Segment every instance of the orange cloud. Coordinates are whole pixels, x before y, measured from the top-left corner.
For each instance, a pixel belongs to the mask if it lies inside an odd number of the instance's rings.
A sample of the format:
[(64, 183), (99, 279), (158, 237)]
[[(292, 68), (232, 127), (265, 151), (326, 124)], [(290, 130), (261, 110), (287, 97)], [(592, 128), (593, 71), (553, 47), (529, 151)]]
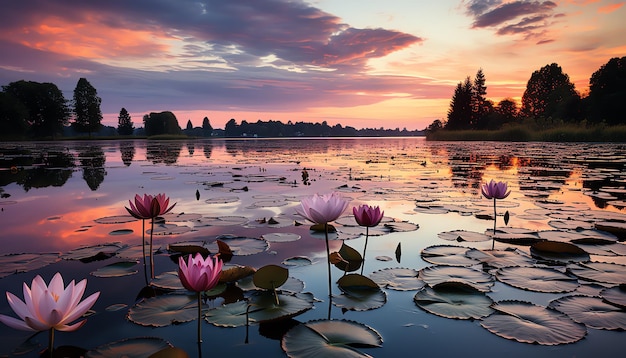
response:
[(619, 3), (615, 4), (610, 4), (599, 8), (598, 11), (599, 13), (606, 14), (612, 13), (620, 8), (625, 4), (623, 3)]
[[(104, 59), (114, 57), (150, 57), (160, 53), (166, 53), (172, 49), (165, 42), (172, 39), (167, 34), (151, 31), (146, 31), (116, 28), (109, 27), (96, 20), (92, 21), (90, 16), (86, 16), (86, 21), (75, 23), (71, 23), (57, 17), (48, 17), (35, 24), (22, 25), (19, 36), (21, 44), (30, 48), (78, 57), (94, 59)], [(12, 33), (6, 33), (0, 37), (10, 41), (14, 38), (17, 30)]]

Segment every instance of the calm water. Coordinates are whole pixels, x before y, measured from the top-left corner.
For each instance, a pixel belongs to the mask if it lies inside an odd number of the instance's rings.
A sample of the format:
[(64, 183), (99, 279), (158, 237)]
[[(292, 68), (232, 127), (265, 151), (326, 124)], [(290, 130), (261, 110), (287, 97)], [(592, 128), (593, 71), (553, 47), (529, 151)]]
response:
[[(14, 274), (2, 272), (0, 291), (9, 291), (22, 298), (21, 285), (40, 273), (47, 282), (57, 270), (66, 280), (87, 278), (87, 293), (102, 292), (86, 325), (76, 332), (58, 332), (54, 346), (70, 345), (90, 349), (125, 338), (152, 336), (161, 338), (197, 357), (194, 322), (151, 329), (128, 321), (125, 316), (145, 285), (143, 273), (113, 278), (94, 277), (91, 272), (122, 259), (115, 255), (101, 260), (65, 260), (64, 254), (79, 247), (115, 243), (119, 246), (141, 246), (141, 221), (114, 223), (109, 218), (127, 215), (124, 208), (135, 195), (165, 193), (177, 206), (155, 234), (157, 275), (177, 268), (167, 251), (168, 243), (214, 241), (218, 235), (258, 238), (284, 232), (301, 236), (298, 241), (270, 241), (266, 250), (255, 254), (235, 257), (230, 263), (258, 267), (301, 256), (311, 259), (313, 265), (289, 267), (290, 276), (304, 282), (304, 290), (319, 299), (314, 309), (294, 318), (300, 322), (329, 318), (324, 238), (309, 231), (308, 225), (295, 226), (295, 208), (303, 196), (338, 191), (352, 202), (349, 208), (364, 203), (381, 206), (387, 218), (416, 225), (420, 228), (369, 237), (363, 275), (384, 269), (400, 267), (418, 270), (431, 265), (419, 256), (423, 249), (436, 245), (451, 245), (488, 250), (492, 241), (460, 242), (440, 239), (439, 234), (457, 230), (484, 233), (492, 227), (493, 202), (480, 197), (480, 183), (493, 179), (508, 182), (513, 194), (498, 203), (498, 228), (505, 227), (502, 214), (508, 210), (511, 218), (507, 226), (539, 232), (592, 230), (595, 222), (625, 220), (626, 184), (626, 146), (620, 144), (491, 143), (431, 143), (419, 138), (353, 139), (209, 140), (183, 142), (126, 141), (112, 142), (0, 143), (0, 254), (51, 254), (55, 262)], [(375, 329), (383, 337), (383, 347), (360, 350), (375, 357), (421, 356), (554, 357), (618, 356), (626, 349), (625, 332), (589, 328), (586, 337), (575, 344), (540, 346), (503, 339), (480, 326), (480, 322), (442, 318), (418, 308), (413, 301), (414, 291), (385, 290), (388, 302), (380, 308), (356, 313), (331, 306), (331, 318), (357, 321)], [(245, 327), (221, 328), (204, 324), (204, 356), (283, 356), (279, 338), (267, 333), (278, 329), (250, 326), (247, 344)], [(46, 333), (35, 336), (0, 325), (0, 355), (10, 355), (18, 349), (33, 357), (46, 345)], [(561, 295), (520, 290), (497, 281), (488, 295), (495, 301), (518, 299), (544, 306)], [(361, 253), (365, 242), (362, 228), (348, 226), (332, 237), (331, 251), (337, 251), (343, 241)], [(626, 264), (624, 253), (610, 256), (593, 251), (590, 260)], [(0, 313), (15, 316), (2, 295)], [(495, 249), (513, 247), (528, 252), (528, 247), (496, 242)], [(333, 280), (343, 273), (333, 267)], [(263, 222), (274, 217), (278, 225)], [(308, 173), (308, 181), (303, 181), (303, 169)], [(333, 294), (341, 293), (335, 284)], [(117, 303), (124, 308), (112, 310)], [(395, 253), (400, 243), (401, 255)]]

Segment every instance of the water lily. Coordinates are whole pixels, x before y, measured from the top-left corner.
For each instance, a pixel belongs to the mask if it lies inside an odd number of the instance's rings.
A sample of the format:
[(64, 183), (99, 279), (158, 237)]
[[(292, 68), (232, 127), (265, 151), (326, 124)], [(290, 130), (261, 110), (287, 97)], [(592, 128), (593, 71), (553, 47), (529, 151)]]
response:
[(178, 276), (182, 284), (186, 289), (197, 293), (198, 303), (198, 343), (202, 343), (201, 334), (201, 311), (202, 305), (201, 296), (202, 292), (207, 291), (213, 288), (218, 284), (223, 264), (222, 260), (217, 255), (212, 258), (208, 256), (205, 260), (200, 253), (196, 253), (196, 256), (189, 255), (187, 263), (183, 257), (179, 258)]
[[(369, 227), (374, 227), (378, 225), (382, 219), (384, 215), (384, 211), (381, 211), (378, 206), (374, 207), (364, 204), (357, 207), (353, 207), (353, 214), (357, 223), (361, 226), (364, 226), (366, 229), (366, 236), (363, 254), (363, 262), (365, 259), (365, 255), (367, 246), (369, 231)], [(364, 261), (361, 270), (361, 274), (363, 273), (364, 265)]]
[(145, 219), (151, 219), (150, 250), (151, 277), (154, 278), (153, 252), (152, 245), (152, 234), (154, 227), (154, 219), (171, 211), (176, 204), (175, 203), (169, 207), (169, 197), (165, 196), (166, 195), (161, 193), (154, 196), (146, 194), (142, 197), (136, 194), (133, 202), (129, 200), (130, 208), (125, 207), (132, 217), (142, 220), (142, 243), (144, 262), (144, 274), (146, 265), (145, 260)]
[(81, 301), (86, 287), (86, 280), (84, 279), (76, 284), (73, 279), (65, 288), (61, 273), (55, 273), (48, 286), (39, 274), (33, 279), (30, 287), (24, 282), (23, 287), (24, 302), (10, 292), (5, 292), (10, 306), (20, 319), (0, 314), (0, 321), (10, 327), (16, 329), (30, 331), (40, 331), (49, 330), (49, 353), (53, 352), (54, 330), (65, 331), (73, 331), (83, 326), (87, 320), (75, 321), (87, 312), (93, 305), (101, 293), (97, 292)]
[(348, 206), (348, 201), (337, 193), (334, 192), (330, 194), (320, 195), (316, 194), (302, 199), (300, 208), (296, 209), (298, 213), (314, 223), (324, 225), (326, 247), (327, 257), (328, 275), (329, 296), (331, 296), (331, 270), (330, 253), (328, 239), (328, 223), (339, 218)]
[[(511, 192), (508, 188), (507, 182), (496, 182), (492, 179), (489, 183), (485, 183), (481, 185), (481, 191), (483, 196), (488, 199), (493, 199), (494, 215), (494, 225), (493, 232), (492, 249), (494, 249), (496, 230), (496, 221), (497, 217), (496, 204), (496, 200), (505, 198), (509, 196)], [(505, 217), (505, 224), (508, 220), (508, 211)]]

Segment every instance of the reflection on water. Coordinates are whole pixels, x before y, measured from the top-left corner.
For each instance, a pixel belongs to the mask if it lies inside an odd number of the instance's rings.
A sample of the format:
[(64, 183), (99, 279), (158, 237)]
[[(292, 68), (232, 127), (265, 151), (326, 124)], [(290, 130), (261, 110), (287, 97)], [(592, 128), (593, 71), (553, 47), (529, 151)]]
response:
[[(81, 246), (118, 242), (122, 245), (138, 245), (143, 227), (139, 221), (103, 224), (99, 219), (127, 215), (124, 208), (135, 195), (165, 193), (177, 204), (174, 215), (155, 232), (155, 244), (161, 249), (156, 267), (166, 271), (176, 269), (166, 252), (167, 244), (183, 241), (212, 242), (218, 234), (251, 237), (280, 233), (302, 236), (297, 242), (272, 242), (266, 253), (237, 257), (237, 263), (256, 267), (306, 255), (314, 262), (313, 269), (290, 268), (290, 273), (306, 281), (306, 289), (323, 299), (325, 289), (324, 275), (325, 242), (311, 234), (306, 226), (293, 226), (295, 207), (303, 195), (338, 191), (351, 200), (351, 207), (363, 203), (381, 206), (387, 217), (420, 225), (418, 231), (369, 236), (367, 271), (400, 266), (417, 270), (428, 265), (418, 255), (425, 247), (451, 243), (438, 238), (439, 233), (456, 230), (485, 232), (492, 226), (493, 204), (480, 196), (479, 184), (490, 179), (508, 182), (513, 194), (498, 203), (498, 227), (503, 226), (501, 216), (505, 210), (511, 212), (510, 226), (534, 230), (551, 230), (558, 225), (592, 227), (596, 217), (615, 218), (623, 216), (626, 205), (626, 147), (622, 144), (427, 142), (420, 138), (338, 138), (302, 139), (277, 139), (161, 141), (138, 140), (73, 142), (0, 143), (0, 220), (3, 224), (0, 254), (67, 252)], [(413, 293), (389, 292), (381, 314), (374, 311), (357, 315), (334, 308), (333, 318), (366, 319), (386, 340), (382, 349), (366, 351), (375, 356), (401, 356), (406, 349), (452, 356), (475, 349), (489, 355), (517, 353), (544, 356), (554, 354), (554, 350), (512, 342), (488, 334), (471, 322), (450, 322), (424, 314), (412, 302)], [(100, 313), (109, 305), (122, 303), (133, 305), (135, 297), (118, 285), (88, 275), (110, 261), (84, 263), (62, 262), (41, 269), (47, 275), (61, 266), (79, 279), (86, 277), (99, 290), (111, 290), (94, 309)], [(125, 322), (123, 311), (114, 319), (104, 314), (94, 317), (124, 328), (126, 335), (166, 337), (178, 346), (186, 346), (191, 326), (147, 329)], [(224, 337), (223, 347), (215, 348), (225, 354), (236, 347), (237, 353), (281, 355), (279, 343), (260, 336), (252, 336), (250, 348), (242, 346), (236, 330), (228, 333), (214, 327), (206, 329)], [(82, 342), (89, 347), (118, 339), (121, 333), (112, 328), (95, 336), (88, 322), (83, 331), (56, 337), (61, 342)], [(554, 296), (498, 287), (494, 295), (512, 299), (524, 295), (543, 304)], [(22, 281), (32, 281), (32, 271), (2, 277), (3, 289), (18, 293)], [(596, 331), (593, 338), (555, 350), (569, 356), (579, 351), (591, 352), (599, 336)], [(360, 227), (337, 235), (361, 252), (365, 242)], [(8, 339), (24, 340), (25, 335), (0, 328), (1, 345)], [(387, 262), (373, 258), (392, 256), (401, 242), (402, 260)], [(323, 318), (322, 309), (297, 318), (301, 321)], [(594, 256), (595, 260), (624, 262), (623, 257)], [(600, 336), (607, 342), (618, 342), (613, 331)], [(489, 243), (460, 243), (481, 249), (492, 247)], [(0, 303), (0, 313), (10, 314), (5, 301)], [(342, 240), (334, 240), (330, 251), (339, 249)], [(138, 279), (128, 278), (126, 284), (132, 286)], [(459, 344), (448, 345), (453, 335)], [(560, 207), (569, 209), (559, 216)], [(577, 209), (582, 215), (571, 216)], [(496, 243), (496, 249), (507, 245)]]

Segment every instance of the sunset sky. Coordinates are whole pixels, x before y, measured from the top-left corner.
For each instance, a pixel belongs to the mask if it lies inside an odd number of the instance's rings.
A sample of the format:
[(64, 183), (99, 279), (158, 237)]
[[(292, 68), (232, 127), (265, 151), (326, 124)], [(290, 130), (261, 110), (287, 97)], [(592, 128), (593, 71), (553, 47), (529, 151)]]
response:
[(435, 119), (444, 119), (456, 84), (482, 68), (486, 77), (487, 97), (495, 102), (507, 97), (519, 100), (533, 71), (557, 62), (582, 94), (587, 90), (590, 76), (611, 58), (626, 56), (626, 1), (608, 0), (519, 1), (493, 0), (385, 0), (193, 0), (20, 0), (4, 2), (0, 14), (0, 86), (19, 80), (55, 83), (69, 100), (80, 77), (87, 78), (102, 99), (103, 124), (117, 126), (117, 117), (122, 106), (130, 112), (135, 127), (141, 127), (143, 114), (171, 110), (184, 128), (189, 118), (198, 127), (206, 115), (213, 126), (221, 129), (230, 118), (249, 121), (268, 120), (340, 123), (358, 128), (392, 128), (423, 129)]

